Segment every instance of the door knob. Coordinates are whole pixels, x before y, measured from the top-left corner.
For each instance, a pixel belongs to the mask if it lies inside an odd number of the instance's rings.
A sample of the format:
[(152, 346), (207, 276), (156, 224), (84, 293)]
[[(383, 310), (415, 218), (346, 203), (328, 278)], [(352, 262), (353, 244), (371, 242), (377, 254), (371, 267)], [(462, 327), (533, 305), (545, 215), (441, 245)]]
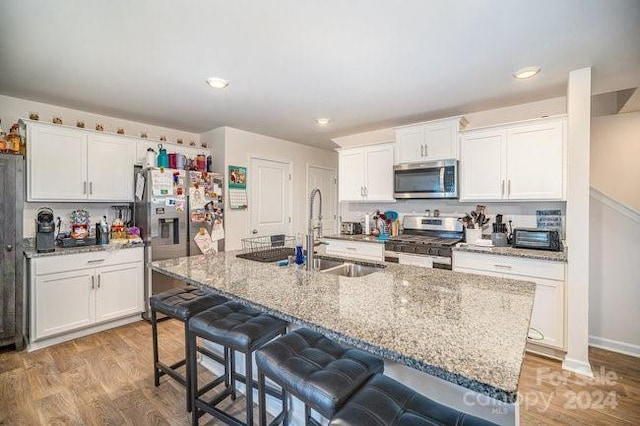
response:
[(254, 235), (258, 233), (258, 230), (257, 229), (253, 229), (252, 231), (252, 235), (253, 233)]
[(6, 248), (7, 251), (11, 252), (13, 248), (13, 246), (11, 245), (7, 245)]

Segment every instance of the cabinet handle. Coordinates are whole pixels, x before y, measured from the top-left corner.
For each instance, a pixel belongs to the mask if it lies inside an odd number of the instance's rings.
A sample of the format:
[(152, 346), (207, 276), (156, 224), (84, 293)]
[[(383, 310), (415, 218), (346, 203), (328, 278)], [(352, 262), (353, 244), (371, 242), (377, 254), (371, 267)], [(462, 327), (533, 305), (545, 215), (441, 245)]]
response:
[(98, 280), (97, 287), (100, 288), (101, 284), (101, 276), (102, 275), (98, 274)]
[(93, 191), (92, 190), (93, 186), (91, 181), (89, 184), (89, 194), (92, 194)]
[(97, 259), (93, 260), (90, 260), (86, 262), (90, 264), (94, 263), (98, 263), (103, 262), (106, 260), (104, 259)]
[(346, 249), (352, 251), (356, 251), (357, 249), (358, 248), (350, 247), (346, 247)]
[(508, 265), (493, 264), (495, 265), (493, 266), (497, 268), (512, 269), (512, 266)]
[(95, 276), (92, 275), (91, 278), (91, 288), (94, 289), (95, 289)]
[(368, 195), (368, 189), (365, 185), (364, 190), (364, 194), (366, 198)]
[(429, 145), (425, 144), (425, 157), (428, 157), (428, 146)]
[(505, 183), (504, 178), (501, 183), (501, 197), (505, 196), (504, 195)]
[(421, 157), (424, 157), (424, 145), (421, 145)]
[(361, 186), (361, 195), (363, 198), (365, 194), (364, 191), (364, 186)]
[(510, 196), (510, 180), (511, 179), (507, 180), (507, 196)]
[(87, 192), (87, 183), (85, 180), (83, 183), (83, 194), (86, 194)]

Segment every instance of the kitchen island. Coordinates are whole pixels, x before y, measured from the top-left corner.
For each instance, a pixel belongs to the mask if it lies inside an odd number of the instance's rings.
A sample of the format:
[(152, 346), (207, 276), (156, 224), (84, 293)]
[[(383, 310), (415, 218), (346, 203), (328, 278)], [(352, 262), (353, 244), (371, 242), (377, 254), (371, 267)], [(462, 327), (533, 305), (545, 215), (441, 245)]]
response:
[[(487, 397), (510, 406), (512, 419), (490, 418), (504, 424), (515, 424), (517, 413), (516, 397), (535, 292), (535, 284), (529, 282), (386, 263), (386, 268), (370, 275), (354, 278), (254, 262), (236, 257), (237, 251), (151, 262), (152, 269), (191, 284), (205, 288), (298, 325), (308, 327), (341, 342), (376, 354), (386, 359), (419, 371), (436, 378), (439, 384), (452, 385), (457, 391), (458, 399), (465, 397), (464, 403), (456, 408), (478, 415), (477, 397)], [(447, 389), (440, 392), (444, 398), (427, 395), (451, 406), (451, 399), (444, 396), (453, 390)]]

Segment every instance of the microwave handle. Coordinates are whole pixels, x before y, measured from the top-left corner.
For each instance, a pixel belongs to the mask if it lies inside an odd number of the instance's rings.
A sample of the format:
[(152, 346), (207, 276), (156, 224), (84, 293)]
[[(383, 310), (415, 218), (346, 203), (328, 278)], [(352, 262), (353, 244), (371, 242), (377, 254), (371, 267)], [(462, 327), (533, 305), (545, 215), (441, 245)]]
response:
[(444, 179), (445, 171), (445, 167), (441, 167), (440, 170), (440, 189), (441, 193), (445, 193), (445, 183)]

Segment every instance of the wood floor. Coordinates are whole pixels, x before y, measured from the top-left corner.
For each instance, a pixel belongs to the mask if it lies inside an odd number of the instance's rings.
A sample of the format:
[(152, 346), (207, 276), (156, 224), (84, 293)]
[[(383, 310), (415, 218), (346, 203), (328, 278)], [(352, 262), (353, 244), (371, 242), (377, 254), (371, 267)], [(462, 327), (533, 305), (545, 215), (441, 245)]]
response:
[[(165, 377), (157, 389), (153, 384), (151, 338), (151, 326), (143, 321), (30, 353), (0, 352), (0, 425), (188, 425), (191, 421), (184, 408), (184, 389)], [(592, 348), (590, 354), (593, 369), (599, 377), (599, 383), (584, 383), (580, 376), (563, 372), (558, 362), (527, 354), (520, 387), (521, 425), (640, 425), (640, 359)], [(178, 321), (164, 321), (160, 323), (161, 358), (167, 360), (178, 359), (183, 351), (183, 327)], [(241, 419), (245, 401), (239, 397), (235, 403), (228, 402), (225, 408)], [(200, 424), (209, 425), (220, 424), (206, 415)], [(212, 377), (203, 368), (203, 380)]]

